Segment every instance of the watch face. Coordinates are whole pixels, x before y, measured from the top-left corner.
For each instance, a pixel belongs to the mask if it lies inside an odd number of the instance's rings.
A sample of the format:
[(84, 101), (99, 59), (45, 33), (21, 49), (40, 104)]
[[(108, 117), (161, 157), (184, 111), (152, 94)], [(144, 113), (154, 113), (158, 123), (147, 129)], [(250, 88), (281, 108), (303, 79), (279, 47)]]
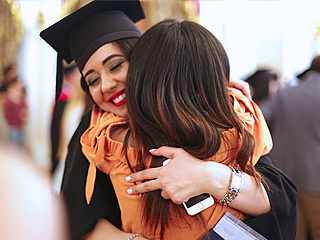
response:
[(234, 189), (237, 192), (241, 192), (242, 187), (243, 183), (242, 179), (242, 175), (241, 171), (237, 168), (235, 167), (229, 166), (232, 172), (232, 180), (231, 184), (230, 189)]
[(233, 174), (232, 182), (231, 187), (235, 188), (239, 190), (241, 189), (242, 179), (242, 177), (235, 174)]

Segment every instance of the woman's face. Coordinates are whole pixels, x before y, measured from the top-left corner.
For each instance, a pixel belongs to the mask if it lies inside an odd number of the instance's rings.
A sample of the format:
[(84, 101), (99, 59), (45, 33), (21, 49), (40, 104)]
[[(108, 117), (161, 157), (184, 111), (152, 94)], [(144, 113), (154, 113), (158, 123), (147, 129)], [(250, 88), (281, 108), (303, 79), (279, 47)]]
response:
[(103, 110), (107, 112), (111, 112), (122, 117), (127, 117), (127, 110), (125, 90), (127, 74), (129, 63), (122, 52), (112, 43), (109, 43), (99, 48), (89, 59), (83, 69), (82, 73), (89, 87), (90, 94), (97, 105)]

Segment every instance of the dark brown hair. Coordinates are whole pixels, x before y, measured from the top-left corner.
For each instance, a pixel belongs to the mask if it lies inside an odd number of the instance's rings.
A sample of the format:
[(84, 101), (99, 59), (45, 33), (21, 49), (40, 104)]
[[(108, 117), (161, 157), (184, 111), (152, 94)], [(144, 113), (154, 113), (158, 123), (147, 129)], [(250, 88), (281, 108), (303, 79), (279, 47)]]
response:
[[(128, 113), (128, 121), (131, 135), (140, 153), (139, 165), (131, 166), (132, 171), (139, 171), (146, 168), (146, 162), (150, 157), (147, 149), (165, 146), (181, 147), (194, 156), (200, 159), (206, 159), (212, 156), (218, 151), (222, 141), (229, 142), (221, 136), (221, 132), (236, 128), (241, 137), (235, 135), (239, 149), (236, 155), (227, 157), (230, 164), (235, 158), (242, 170), (256, 177), (257, 181), (259, 177), (255, 171), (253, 166), (249, 164), (254, 148), (254, 138), (241, 124), (231, 104), (227, 87), (229, 76), (229, 64), (228, 57), (222, 45), (215, 36), (199, 24), (188, 21), (181, 22), (171, 19), (160, 22), (148, 30), (139, 40), (135, 46), (131, 57), (126, 86)], [(169, 212), (169, 205), (171, 201), (166, 200), (161, 197), (161, 190), (145, 193), (143, 197), (144, 219), (145, 225), (155, 232), (160, 228), (161, 239), (169, 223), (171, 214), (179, 214), (180, 206), (174, 205), (175, 213)], [(151, 167), (161, 167), (164, 158), (152, 157)], [(131, 160), (127, 159), (129, 166)], [(128, 142), (124, 141), (126, 147)]]

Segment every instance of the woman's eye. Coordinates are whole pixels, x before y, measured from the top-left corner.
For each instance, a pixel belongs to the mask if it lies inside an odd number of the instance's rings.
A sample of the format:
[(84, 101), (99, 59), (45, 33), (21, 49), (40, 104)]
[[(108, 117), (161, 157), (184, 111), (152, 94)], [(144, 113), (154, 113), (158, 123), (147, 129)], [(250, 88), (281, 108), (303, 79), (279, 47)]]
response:
[(90, 80), (88, 84), (88, 86), (92, 86), (101, 78), (95, 78), (91, 80)]
[(124, 62), (120, 62), (120, 63), (115, 64), (111, 67), (110, 71), (114, 71), (118, 69), (123, 63)]

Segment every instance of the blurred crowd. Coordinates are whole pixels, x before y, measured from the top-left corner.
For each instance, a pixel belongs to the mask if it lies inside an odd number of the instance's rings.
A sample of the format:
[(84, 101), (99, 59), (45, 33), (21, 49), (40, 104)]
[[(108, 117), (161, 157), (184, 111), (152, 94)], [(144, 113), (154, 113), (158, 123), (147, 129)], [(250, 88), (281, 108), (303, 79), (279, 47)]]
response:
[(268, 124), (273, 140), (273, 148), (270, 154), (276, 165), (280, 167), (296, 185), (298, 189), (298, 218), (297, 239), (320, 239), (320, 179), (319, 175), (320, 167), (320, 114), (319, 110), (320, 98), (320, 56), (316, 56), (313, 60), (309, 68), (298, 75), (294, 86), (286, 86), (282, 87), (277, 81), (277, 76), (269, 70), (259, 70), (245, 80), (250, 84), (253, 99), (260, 107)]

